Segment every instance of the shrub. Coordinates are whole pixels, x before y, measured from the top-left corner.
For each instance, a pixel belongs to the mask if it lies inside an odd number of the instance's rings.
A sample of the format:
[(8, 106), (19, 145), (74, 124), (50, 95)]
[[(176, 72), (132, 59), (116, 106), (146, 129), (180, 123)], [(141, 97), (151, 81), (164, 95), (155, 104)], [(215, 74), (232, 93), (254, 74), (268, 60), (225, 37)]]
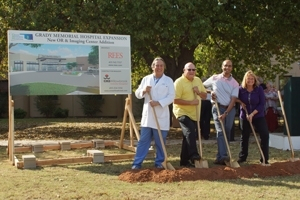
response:
[(60, 108), (56, 108), (54, 112), (54, 117), (57, 118), (67, 118), (68, 116), (69, 110), (67, 109), (63, 109), (59, 107)]
[(16, 108), (18, 109), (14, 109), (14, 118), (18, 119), (22, 119), (26, 117), (25, 116), (27, 115), (27, 112), (24, 110), (20, 108)]
[(83, 109), (84, 114), (89, 117), (93, 117), (96, 116), (97, 113), (101, 112), (101, 107), (104, 102), (102, 95), (83, 95), (79, 96), (79, 97), (81, 101), (80, 104), (82, 109)]
[(3, 115), (8, 113), (8, 93), (6, 92), (1, 92), (0, 95), (0, 117), (3, 116)]
[(41, 114), (48, 118), (49, 117), (53, 116), (55, 110), (58, 104), (57, 102), (58, 98), (58, 96), (56, 95), (44, 95), (42, 96), (36, 96), (34, 100), (37, 108), (40, 113)]

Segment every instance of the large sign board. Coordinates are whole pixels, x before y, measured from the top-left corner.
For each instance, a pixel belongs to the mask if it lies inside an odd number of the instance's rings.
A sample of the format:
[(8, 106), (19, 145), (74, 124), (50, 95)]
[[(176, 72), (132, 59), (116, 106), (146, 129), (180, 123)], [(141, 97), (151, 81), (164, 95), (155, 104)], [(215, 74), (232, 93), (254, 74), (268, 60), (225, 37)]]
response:
[(9, 79), (10, 95), (77, 95), (100, 94), (131, 94), (131, 59), (130, 36), (126, 35), (97, 34), (85, 33), (59, 32), (24, 31), (8, 30), (8, 49)]

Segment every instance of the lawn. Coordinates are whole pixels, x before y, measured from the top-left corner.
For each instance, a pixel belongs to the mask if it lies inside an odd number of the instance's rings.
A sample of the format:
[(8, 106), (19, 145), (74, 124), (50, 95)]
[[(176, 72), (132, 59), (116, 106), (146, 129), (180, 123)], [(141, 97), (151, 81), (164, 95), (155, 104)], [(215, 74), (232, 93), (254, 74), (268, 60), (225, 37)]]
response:
[[(118, 179), (120, 174), (130, 169), (132, 160), (119, 162), (115, 162), (100, 164), (76, 164), (38, 167), (37, 169), (31, 170), (26, 169), (21, 170), (11, 165), (8, 161), (6, 151), (6, 147), (0, 147), (0, 175), (1, 179), (0, 186), (0, 199), (152, 199), (198, 199), (202, 198), (213, 199), (298, 199), (300, 194), (300, 188), (299, 175), (259, 178), (209, 181), (200, 180), (196, 181), (184, 181), (168, 183), (143, 182), (133, 183), (124, 182)], [(31, 139), (38, 140), (57, 139), (61, 140), (70, 139), (83, 139), (88, 140), (98, 138), (107, 139), (119, 139), (123, 120), (114, 118), (108, 119), (67, 118), (67, 119), (21, 119), (15, 121), (16, 139), (21, 140)], [(42, 158), (60, 156), (66, 157), (85, 154), (86, 150), (77, 150), (64, 152), (58, 151), (45, 152), (38, 155)], [(179, 168), (179, 159), (180, 145), (167, 145), (169, 160), (175, 168)], [(290, 158), (290, 152), (271, 148), (270, 151), (270, 163), (280, 162)], [(216, 144), (212, 142), (209, 144), (204, 144), (204, 157), (209, 161), (209, 166), (213, 166), (212, 162), (216, 152)], [(245, 166), (258, 163), (259, 153), (256, 145), (253, 141), (250, 145), (249, 161)], [(0, 139), (7, 139), (7, 119), (0, 119)], [(177, 139), (181, 137), (180, 129), (172, 129), (168, 139)], [(239, 144), (236, 142), (231, 144), (232, 155), (236, 158), (239, 150)], [(145, 160), (143, 167), (144, 169), (153, 168), (153, 159)], [(116, 149), (105, 149), (105, 152), (112, 153), (117, 153), (122, 150)], [(129, 139), (128, 127), (126, 125), (125, 139)]]

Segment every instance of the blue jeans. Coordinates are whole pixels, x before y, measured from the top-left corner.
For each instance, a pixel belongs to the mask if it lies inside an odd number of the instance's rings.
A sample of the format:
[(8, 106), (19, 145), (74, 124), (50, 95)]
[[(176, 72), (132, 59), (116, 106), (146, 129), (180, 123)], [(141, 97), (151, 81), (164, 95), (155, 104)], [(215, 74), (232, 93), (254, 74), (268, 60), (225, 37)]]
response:
[[(213, 105), (212, 109), (212, 113), (216, 131), (217, 131), (217, 139), (218, 151), (216, 157), (217, 160), (219, 160), (227, 156), (227, 149), (224, 136), (222, 129), (221, 124), (218, 118), (218, 115), (217, 110), (215, 105)], [(230, 135), (236, 112), (237, 111), (233, 108), (228, 114), (223, 122), (226, 134), (228, 140)], [(226, 108), (221, 106), (219, 106), (220, 112), (220, 114), (223, 114), (226, 110)], [(229, 139), (228, 142), (229, 144)]]
[[(147, 127), (141, 127), (141, 131), (140, 140), (139, 140), (137, 145), (136, 154), (132, 165), (141, 168), (142, 163), (147, 155), (150, 147), (151, 145), (152, 137), (154, 138), (156, 150), (155, 166), (161, 166), (161, 164), (164, 160), (165, 158), (163, 150), (158, 133), (158, 130), (156, 129), (151, 128)], [(167, 138), (168, 131), (161, 130), (162, 136), (164, 141), (164, 145), (166, 142), (166, 136)]]

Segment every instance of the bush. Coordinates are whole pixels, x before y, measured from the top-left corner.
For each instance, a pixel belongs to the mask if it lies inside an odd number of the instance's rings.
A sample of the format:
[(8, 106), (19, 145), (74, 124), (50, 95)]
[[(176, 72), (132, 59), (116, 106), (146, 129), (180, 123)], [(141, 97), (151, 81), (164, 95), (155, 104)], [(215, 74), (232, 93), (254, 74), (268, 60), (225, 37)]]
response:
[(36, 96), (35, 100), (34, 98), (35, 104), (37, 108), (40, 113), (41, 114), (48, 118), (49, 117), (53, 116), (55, 110), (58, 104), (57, 102), (58, 98), (58, 96), (56, 95), (45, 95), (41, 96)]
[(83, 95), (79, 96), (79, 97), (81, 101), (80, 104), (82, 109), (83, 109), (84, 114), (89, 117), (93, 117), (96, 116), (97, 113), (101, 112), (101, 110), (100, 108), (104, 102), (102, 95)]
[(68, 116), (69, 110), (67, 109), (63, 109), (59, 107), (60, 108), (56, 108), (54, 112), (54, 117), (57, 118), (67, 118)]
[(6, 92), (1, 92), (0, 95), (0, 117), (1, 117), (6, 114), (8, 113), (8, 93)]
[(18, 119), (22, 119), (26, 117), (25, 116), (27, 115), (27, 112), (24, 110), (20, 108), (16, 108), (18, 109), (14, 109), (14, 118)]

